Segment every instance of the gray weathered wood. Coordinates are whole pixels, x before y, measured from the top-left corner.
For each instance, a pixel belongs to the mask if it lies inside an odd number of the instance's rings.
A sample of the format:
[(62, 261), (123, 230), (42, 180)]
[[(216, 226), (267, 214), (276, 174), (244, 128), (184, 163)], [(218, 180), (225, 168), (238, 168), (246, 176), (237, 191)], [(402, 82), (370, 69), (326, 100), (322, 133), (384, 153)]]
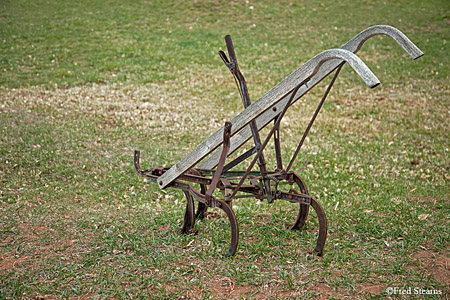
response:
[[(375, 87), (380, 83), (378, 79), (362, 60), (353, 53), (344, 49), (330, 49), (320, 53), (312, 58), (260, 98), (231, 120), (232, 126), (232, 135), (239, 131), (246, 125), (277, 103), (301, 82), (317, 74), (323, 64), (332, 59), (344, 60), (356, 71), (369, 87)], [(164, 188), (174, 180), (196, 164), (216, 148), (221, 145), (223, 138), (223, 127), (222, 127), (181, 160), (173, 166), (157, 179), (160, 188)], [(304, 85), (302, 89), (308, 89)]]
[[(354, 37), (348, 42), (342, 46), (342, 48), (356, 53), (370, 37), (378, 35), (386, 35), (392, 37), (414, 60), (422, 56), (423, 52), (414, 44), (399, 30), (391, 26), (385, 25), (376, 25), (366, 29)], [(308, 88), (299, 91), (295, 100), (291, 105), (316, 85), (324, 78), (336, 69), (340, 62), (341, 61), (329, 61), (325, 63), (317, 74), (313, 76), (308, 84)], [(256, 119), (257, 126), (258, 130), (263, 128), (275, 118), (287, 102), (291, 94), (287, 94), (276, 106), (278, 108), (275, 112), (271, 109), (266, 111)], [(231, 146), (229, 151), (229, 155), (231, 154), (251, 138), (251, 133), (248, 127), (244, 127), (241, 131), (232, 137), (231, 142)], [(213, 169), (217, 164), (219, 156), (221, 152), (220, 148), (199, 166), (200, 169)]]

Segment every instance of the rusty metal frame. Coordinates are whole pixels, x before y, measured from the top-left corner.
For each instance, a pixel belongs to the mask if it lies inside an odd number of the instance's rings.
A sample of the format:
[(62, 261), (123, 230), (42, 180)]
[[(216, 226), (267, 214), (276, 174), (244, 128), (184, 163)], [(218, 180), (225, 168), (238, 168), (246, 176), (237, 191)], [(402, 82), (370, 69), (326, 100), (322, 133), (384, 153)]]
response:
[[(297, 219), (291, 229), (301, 229), (306, 223), (310, 206), (315, 210), (319, 224), (318, 237), (313, 253), (322, 256), (327, 234), (327, 219), (323, 208), (315, 198), (310, 196), (305, 183), (296, 173), (290, 171), (298, 154), (340, 71), (346, 62), (352, 66), (370, 87), (378, 86), (379, 81), (366, 65), (353, 53), (359, 50), (364, 42), (372, 36), (380, 34), (391, 36), (415, 59), (424, 54), (398, 29), (384, 25), (377, 25), (369, 28), (357, 35), (340, 49), (330, 49), (319, 54), (289, 76), (277, 86), (277, 90), (260, 99), (253, 105), (250, 100), (245, 79), (239, 68), (231, 38), (228, 34), (225, 38), (229, 58), (223, 51), (219, 51), (219, 55), (234, 77), (244, 106), (244, 111), (230, 122), (226, 122), (221, 130), (222, 138), (218, 141), (217, 133), (206, 140), (200, 146), (171, 168), (158, 167), (142, 170), (140, 166), (140, 151), (134, 152), (134, 164), (137, 172), (151, 182), (157, 183), (161, 188), (172, 187), (183, 191), (187, 200), (183, 225), (180, 232), (187, 233), (193, 232), (195, 221), (204, 217), (207, 208), (218, 208), (223, 210), (229, 220), (231, 231), (231, 241), (226, 257), (236, 254), (239, 240), (239, 232), (238, 223), (232, 207), (232, 201), (241, 198), (254, 198), (272, 203), (277, 199), (299, 204)], [(284, 168), (281, 156), (280, 123), (288, 108), (303, 95), (333, 71), (336, 71), (296, 148), (286, 168)], [(268, 143), (273, 137), (277, 167), (273, 172), (267, 170), (264, 151)], [(245, 143), (251, 136), (255, 145), (226, 165), (226, 157)], [(218, 145), (222, 145), (219, 154), (214, 153), (209, 159), (196, 168), (192, 165), (197, 163), (204, 157), (204, 153), (211, 153)], [(260, 130), (273, 120), (273, 126), (263, 142), (261, 141)], [(232, 169), (254, 155), (253, 159), (245, 171), (236, 171)], [(297, 185), (297, 189), (285, 191), (280, 188), (284, 184)], [(215, 190), (220, 191), (224, 198), (214, 196)], [(200, 191), (196, 190), (191, 184), (199, 184)], [(241, 121), (244, 115), (249, 115), (249, 120)], [(239, 132), (240, 137), (233, 140), (232, 136)], [(252, 170), (258, 161), (259, 171)], [(199, 203), (196, 213), (194, 199)], [(265, 105), (265, 109), (261, 110), (260, 105)], [(285, 91), (280, 92), (280, 85)], [(272, 94), (278, 95), (276, 99)], [(212, 165), (216, 168), (206, 167)]]

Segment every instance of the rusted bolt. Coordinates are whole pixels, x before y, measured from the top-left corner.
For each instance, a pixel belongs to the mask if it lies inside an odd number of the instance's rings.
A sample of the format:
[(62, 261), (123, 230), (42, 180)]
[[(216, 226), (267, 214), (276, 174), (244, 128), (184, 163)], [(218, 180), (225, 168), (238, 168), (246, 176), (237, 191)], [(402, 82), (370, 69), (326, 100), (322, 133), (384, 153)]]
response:
[(162, 185), (164, 183), (161, 181), (159, 181), (159, 185)]
[(274, 107), (271, 109), (275, 112), (278, 110), (276, 109), (278, 108)]

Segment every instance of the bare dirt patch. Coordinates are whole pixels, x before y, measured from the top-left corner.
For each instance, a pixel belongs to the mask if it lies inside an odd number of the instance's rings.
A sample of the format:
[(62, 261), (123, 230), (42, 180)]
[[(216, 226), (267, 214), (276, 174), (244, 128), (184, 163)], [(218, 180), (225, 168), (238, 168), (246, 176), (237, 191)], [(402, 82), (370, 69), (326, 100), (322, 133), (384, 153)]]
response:
[(316, 299), (328, 299), (335, 295), (336, 294), (331, 287), (324, 283), (319, 283), (316, 287), (315, 291), (319, 294), (316, 297)]
[(362, 284), (360, 287), (361, 292), (364, 292), (372, 294), (378, 295), (385, 291), (386, 287), (384, 285), (378, 284), (364, 283), (366, 284)]
[(438, 253), (431, 250), (425, 249), (427, 248), (420, 249), (414, 254), (412, 258), (413, 264), (408, 265), (408, 268), (416, 272), (422, 272), (431, 277), (435, 280), (447, 286), (450, 286), (450, 251), (448, 246), (447, 249), (442, 253)]
[(23, 256), (15, 255), (11, 253), (6, 253), (1, 255), (0, 256), (0, 271), (8, 271), (13, 269), (21, 265), (22, 264), (26, 263), (30, 260), (30, 256)]
[[(40, 300), (49, 300), (58, 299), (60, 298), (56, 295), (48, 295), (34, 294), (36, 295), (31, 295), (30, 294), (29, 299)], [(89, 299), (83, 297), (80, 299)]]
[(312, 290), (316, 293), (313, 299), (331, 299), (329, 298), (341, 299), (346, 298), (346, 294), (332, 288), (331, 286), (324, 282), (319, 282)]
[(201, 298), (203, 293), (210, 293), (216, 297), (220, 299), (238, 299), (242, 296), (247, 296), (257, 288), (254, 286), (243, 286), (235, 284), (232, 278), (223, 276), (216, 276), (209, 281), (202, 289), (193, 289), (187, 292), (187, 297), (197, 298)]
[[(79, 238), (74, 236), (60, 237), (54, 230), (43, 224), (32, 224), (24, 222), (17, 225), (17, 235), (5, 239), (10, 243), (19, 243), (24, 246), (19, 250), (11, 250), (0, 254), (0, 272), (8, 272), (16, 271), (23, 267), (39, 269), (42, 263), (47, 259), (57, 257), (63, 262), (76, 260), (79, 255), (83, 250), (79, 242)], [(8, 247), (4, 243), (3, 246)]]

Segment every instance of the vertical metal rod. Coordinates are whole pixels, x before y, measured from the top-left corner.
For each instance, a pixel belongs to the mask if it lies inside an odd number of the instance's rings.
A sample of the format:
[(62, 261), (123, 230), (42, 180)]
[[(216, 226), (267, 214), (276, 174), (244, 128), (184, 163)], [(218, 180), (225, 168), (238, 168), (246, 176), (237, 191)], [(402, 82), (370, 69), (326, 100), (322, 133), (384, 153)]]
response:
[(295, 96), (299, 88), (310, 80), (310, 78), (307, 78), (294, 88), (294, 89), (289, 100), (286, 104), (282, 111), (279, 115), (277, 121), (269, 133), (261, 147), (258, 151), (251, 163), (247, 169), (245, 174), (242, 177), (238, 184), (233, 191), (232, 196), (231, 194), (230, 199), (234, 197), (240, 188), (250, 172), (256, 162), (259, 158), (262, 153), (263, 149), (264, 149), (271, 138), (273, 134), (279, 125), (281, 121), (281, 120), (289, 107)]
[(342, 67), (345, 63), (346, 62), (342, 62), (338, 67), (334, 75), (323, 96), (315, 112), (304, 133), (301, 140), (300, 141), (295, 152), (294, 153), (286, 170), (286, 172), (288, 172), (292, 166), (294, 161), (295, 161), (296, 157), (304, 142), (320, 110), (330, 91)]
[[(281, 170), (283, 169), (282, 162), (281, 150), (280, 137), (280, 129), (278, 125), (274, 133), (274, 143), (276, 158), (277, 166), (277, 170)], [(276, 124), (278, 116), (274, 118), (274, 123)]]
[[(244, 108), (247, 108), (251, 103), (248, 92), (245, 80), (242, 74), (238, 69), (234, 75), (237, 77), (237, 78), (239, 82), (241, 91), (242, 91), (243, 100)], [(255, 120), (254, 120), (249, 123), (255, 146), (255, 147), (258, 151), (261, 147), (261, 143), (262, 144), (258, 129)], [(262, 176), (266, 176), (267, 174), (266, 164), (264, 156), (264, 154), (260, 154), (262, 155), (259, 158), (259, 165), (261, 173)]]
[[(226, 35), (225, 38), (228, 53), (230, 57), (230, 61), (229, 68), (236, 80), (237, 78), (238, 88), (243, 102), (244, 108), (247, 108), (251, 103), (245, 79), (242, 73), (240, 72), (236, 56), (230, 35)], [(265, 179), (267, 175), (267, 171), (265, 158), (263, 153), (260, 154), (258, 163), (260, 170), (261, 176), (264, 178), (264, 187), (267, 194), (271, 193), (270, 192), (270, 181)], [(261, 140), (257, 126), (256, 121), (252, 120), (249, 124), (253, 138), (256, 150), (259, 150), (261, 147)], [(221, 56), (224, 54), (220, 54)]]

